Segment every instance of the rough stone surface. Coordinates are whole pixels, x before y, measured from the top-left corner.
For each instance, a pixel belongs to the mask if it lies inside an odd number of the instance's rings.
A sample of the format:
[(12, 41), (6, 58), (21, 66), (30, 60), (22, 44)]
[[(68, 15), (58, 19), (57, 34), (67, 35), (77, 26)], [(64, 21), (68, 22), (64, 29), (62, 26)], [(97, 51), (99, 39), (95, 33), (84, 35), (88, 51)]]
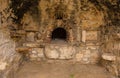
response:
[(7, 63), (3, 62), (1, 62), (0, 65), (0, 71), (5, 70), (7, 65)]
[(24, 43), (23, 46), (26, 47), (32, 47), (30, 48), (40, 47), (40, 44), (36, 42), (26, 42), (28, 43)]
[[(115, 35), (119, 33), (117, 32), (120, 31), (118, 26), (118, 29), (116, 26), (116, 29), (113, 25), (112, 27), (110, 27), (107, 34), (105, 35), (107, 36), (103, 36), (104, 41), (103, 39), (104, 43), (101, 47), (102, 53), (103, 54), (102, 57), (102, 62), (101, 62), (103, 66), (105, 66), (108, 71), (112, 74), (118, 77), (119, 78), (120, 76), (120, 43), (119, 36)], [(106, 29), (108, 29), (107, 27)]]
[[(5, 78), (9, 77), (13, 78), (12, 76), (13, 72), (17, 69), (20, 62), (22, 56), (20, 55), (23, 55), (31, 60), (35, 60), (40, 61), (43, 59), (62, 59), (66, 60), (68, 59), (70, 60), (79, 62), (83, 64), (103, 63), (104, 66), (113, 74), (120, 77), (120, 21), (120, 11), (119, 13), (120, 6), (119, 8), (120, 1), (118, 0), (0, 0), (0, 55), (0, 78)], [(55, 40), (54, 39), (53, 37), (52, 39), (53, 31), (57, 29), (57, 28), (61, 28), (65, 30), (66, 34), (64, 34), (65, 38), (63, 41), (66, 44), (62, 44), (59, 42), (55, 42), (58, 43), (60, 44), (55, 45), (51, 43)], [(105, 53), (109, 53), (112, 55), (105, 55)], [(24, 47), (18, 49), (15, 47)], [(55, 34), (58, 35), (59, 31)], [(16, 53), (17, 50), (20, 53)], [(5, 30), (5, 29), (9, 29), (10, 30)], [(103, 61), (104, 59), (104, 62), (100, 62)]]
[(74, 57), (75, 52), (76, 52), (74, 47), (72, 46), (66, 45), (62, 45), (56, 44), (58, 45), (49, 45), (45, 47), (45, 54), (47, 58), (56, 59), (70, 59)]
[(35, 37), (34, 39), (35, 35), (35, 33), (33, 32), (29, 32), (28, 31), (26, 40), (29, 42), (31, 41), (31, 42), (35, 41)]
[(44, 59), (45, 55), (44, 54), (44, 49), (42, 48), (33, 48), (29, 53), (28, 55), (29, 59), (33, 61), (33, 60), (40, 61), (43, 59)]
[(102, 59), (110, 61), (115, 61), (116, 60), (116, 56), (114, 55), (108, 54), (106, 53), (102, 55)]
[(3, 78), (12, 77), (10, 78), (14, 77), (14, 72), (17, 71), (18, 67), (19, 69), (19, 63), (20, 65), (22, 58), (21, 60), (21, 55), (15, 51), (15, 43), (12, 39), (11, 41), (9, 31), (8, 29), (2, 29), (4, 30), (0, 30), (0, 36), (1, 34), (0, 38), (1, 36), (0, 41), (0, 72), (3, 73), (1, 78)]

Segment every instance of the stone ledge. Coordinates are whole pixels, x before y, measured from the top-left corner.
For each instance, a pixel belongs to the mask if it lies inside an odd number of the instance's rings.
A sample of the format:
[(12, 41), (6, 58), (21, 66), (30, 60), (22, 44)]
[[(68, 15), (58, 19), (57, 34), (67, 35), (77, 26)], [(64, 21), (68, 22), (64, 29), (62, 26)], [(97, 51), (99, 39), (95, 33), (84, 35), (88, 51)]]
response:
[(16, 51), (21, 53), (22, 52), (27, 52), (31, 49), (28, 47), (18, 47), (17, 46)]
[(23, 44), (24, 47), (28, 47), (33, 48), (42, 46), (38, 43), (36, 42), (27, 42)]
[(115, 61), (116, 60), (116, 56), (112, 54), (108, 53), (104, 53), (102, 56), (102, 59), (110, 61)]

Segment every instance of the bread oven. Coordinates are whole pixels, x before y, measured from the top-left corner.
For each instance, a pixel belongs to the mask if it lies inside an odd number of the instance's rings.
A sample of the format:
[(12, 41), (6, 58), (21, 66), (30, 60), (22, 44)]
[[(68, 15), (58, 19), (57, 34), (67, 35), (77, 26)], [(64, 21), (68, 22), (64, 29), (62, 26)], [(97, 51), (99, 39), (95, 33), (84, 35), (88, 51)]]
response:
[[(69, 4), (67, 5), (61, 2), (55, 3), (49, 3), (51, 5), (47, 6), (48, 5), (44, 3), (47, 3), (47, 2), (43, 0), (43, 3), (40, 3), (39, 8), (40, 9), (38, 9), (41, 15), (36, 19), (37, 21), (35, 22), (35, 19), (29, 13), (24, 16), (24, 19), (31, 19), (30, 21), (24, 20), (22, 21), (25, 22), (23, 27), (26, 27), (23, 29), (27, 32), (25, 38), (26, 42), (22, 44), (26, 47), (26, 46), (30, 48), (28, 55), (31, 61), (32, 60), (43, 60), (41, 59), (52, 60), (50, 59), (58, 60), (65, 59), (63, 60), (70, 59), (68, 60), (78, 61), (84, 63), (96, 63), (98, 62), (100, 58), (99, 41), (99, 35), (100, 37), (99, 30), (99, 26), (101, 26), (102, 20), (103, 19), (102, 16), (101, 12), (98, 11), (97, 8), (94, 7), (94, 5), (91, 5), (88, 11), (86, 10), (81, 9), (78, 12), (79, 8), (77, 10), (75, 5), (74, 8), (71, 3), (71, 5)], [(97, 18), (96, 19), (94, 14), (98, 14), (95, 16), (99, 17)], [(27, 21), (27, 25), (26, 23)]]
[(65, 40), (66, 42), (67, 36), (67, 31), (63, 28), (59, 27), (55, 29), (52, 31), (52, 32), (51, 36), (52, 40), (60, 39), (61, 40)]

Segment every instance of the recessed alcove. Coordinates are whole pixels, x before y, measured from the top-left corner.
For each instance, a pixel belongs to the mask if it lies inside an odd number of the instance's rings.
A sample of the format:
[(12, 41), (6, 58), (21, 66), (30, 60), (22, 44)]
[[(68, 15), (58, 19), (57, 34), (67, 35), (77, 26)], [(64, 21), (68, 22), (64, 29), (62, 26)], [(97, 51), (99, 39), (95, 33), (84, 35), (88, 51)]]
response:
[(51, 34), (51, 36), (52, 40), (56, 40), (57, 39), (62, 40), (66, 40), (67, 38), (67, 33), (65, 29), (60, 27), (59, 27), (55, 29), (54, 29)]

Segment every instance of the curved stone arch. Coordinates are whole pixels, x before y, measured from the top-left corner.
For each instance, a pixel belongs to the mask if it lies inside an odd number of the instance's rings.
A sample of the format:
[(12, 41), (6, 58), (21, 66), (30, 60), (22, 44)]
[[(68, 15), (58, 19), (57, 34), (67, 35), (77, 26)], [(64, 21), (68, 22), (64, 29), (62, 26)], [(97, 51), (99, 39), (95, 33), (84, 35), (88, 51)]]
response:
[(50, 41), (51, 43), (52, 38), (51, 40), (52, 33), (55, 29), (60, 28), (62, 28), (66, 30), (67, 36), (66, 41), (68, 42), (72, 42), (73, 40), (72, 36), (73, 38), (73, 33), (72, 35), (73, 32), (71, 27), (70, 26), (62, 25), (60, 26), (53, 26), (47, 29), (45, 41), (49, 43)]

